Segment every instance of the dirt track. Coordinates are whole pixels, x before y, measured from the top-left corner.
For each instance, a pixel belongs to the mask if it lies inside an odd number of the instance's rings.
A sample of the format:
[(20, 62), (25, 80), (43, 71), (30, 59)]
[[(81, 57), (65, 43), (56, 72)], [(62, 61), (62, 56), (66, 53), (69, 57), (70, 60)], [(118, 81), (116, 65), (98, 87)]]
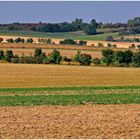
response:
[(69, 106), (65, 107), (61, 106), (60, 107), (52, 106), (24, 107), (0, 107), (0, 138), (140, 138), (140, 105), (86, 105), (82, 106)]

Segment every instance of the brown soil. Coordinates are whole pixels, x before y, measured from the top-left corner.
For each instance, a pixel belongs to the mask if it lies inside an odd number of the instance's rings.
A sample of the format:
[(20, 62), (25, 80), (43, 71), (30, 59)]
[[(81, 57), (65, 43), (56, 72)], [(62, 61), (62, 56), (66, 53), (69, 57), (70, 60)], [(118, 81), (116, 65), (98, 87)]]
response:
[(27, 107), (0, 107), (0, 138), (140, 138), (140, 105), (82, 105), (80, 106), (66, 106), (68, 107), (60, 106), (49, 106)]

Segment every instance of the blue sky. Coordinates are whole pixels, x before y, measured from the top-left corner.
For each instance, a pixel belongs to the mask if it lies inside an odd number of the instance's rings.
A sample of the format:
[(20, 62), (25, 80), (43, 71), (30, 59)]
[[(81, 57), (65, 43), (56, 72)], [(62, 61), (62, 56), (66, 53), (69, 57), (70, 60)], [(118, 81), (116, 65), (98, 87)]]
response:
[(99, 1), (98, 2), (94, 1), (85, 2), (73, 1), (70, 2), (66, 1), (60, 1), (62, 2), (54, 1), (51, 2), (47, 1), (37, 2), (29, 1), (31, 2), (26, 1), (22, 2), (21, 1), (17, 2), (18, 1), (12, 2), (4, 2), (0, 1), (0, 23), (24, 22), (26, 23), (32, 22), (40, 22), (38, 21), (47, 22), (53, 22), (51, 23), (58, 22), (66, 21), (70, 22), (76, 18), (82, 18), (85, 22), (89, 22), (92, 18), (95, 18), (98, 22), (102, 21), (103, 22), (127, 22), (128, 19), (138, 16), (140, 16), (140, 1), (134, 2), (123, 2), (121, 1), (113, 2), (107, 1), (109, 2), (101, 1), (103, 2)]

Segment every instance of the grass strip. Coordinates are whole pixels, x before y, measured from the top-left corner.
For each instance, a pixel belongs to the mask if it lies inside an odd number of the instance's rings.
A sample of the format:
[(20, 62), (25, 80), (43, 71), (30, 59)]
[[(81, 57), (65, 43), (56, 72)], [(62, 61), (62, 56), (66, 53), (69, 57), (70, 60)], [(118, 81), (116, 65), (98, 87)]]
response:
[(43, 88), (45, 87), (41, 88), (0, 88), (0, 92), (13, 92), (28, 91), (64, 91), (73, 90), (77, 91), (82, 90), (106, 90), (117, 89), (115, 90), (120, 89), (140, 89), (140, 86), (88, 86), (90, 87), (86, 86), (83, 86), (79, 87), (47, 87)]
[(77, 95), (43, 95), (25, 96), (0, 96), (0, 106), (28, 106), (45, 105), (61, 105), (65, 106), (70, 105), (77, 105), (89, 103), (94, 104), (140, 104), (140, 94), (114, 94), (108, 93), (110, 94), (91, 94), (85, 95), (87, 94)]

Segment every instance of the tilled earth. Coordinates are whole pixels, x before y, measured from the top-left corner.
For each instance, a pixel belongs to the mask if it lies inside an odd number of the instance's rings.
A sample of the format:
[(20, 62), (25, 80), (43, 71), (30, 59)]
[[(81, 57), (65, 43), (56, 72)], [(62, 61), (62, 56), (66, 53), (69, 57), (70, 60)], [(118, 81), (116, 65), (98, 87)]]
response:
[(140, 105), (81, 105), (79, 106), (44, 106), (22, 107), (0, 107), (0, 138), (140, 138)]

